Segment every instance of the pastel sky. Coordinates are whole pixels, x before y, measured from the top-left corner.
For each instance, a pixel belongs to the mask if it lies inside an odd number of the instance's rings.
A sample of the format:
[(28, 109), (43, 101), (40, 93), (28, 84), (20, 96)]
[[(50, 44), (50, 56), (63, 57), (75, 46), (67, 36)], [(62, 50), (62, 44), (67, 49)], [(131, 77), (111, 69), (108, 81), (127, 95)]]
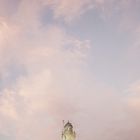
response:
[(62, 120), (71, 120), (77, 133), (77, 140), (140, 140), (140, 134), (139, 132), (140, 128), (140, 0), (0, 0), (0, 140), (61, 140)]

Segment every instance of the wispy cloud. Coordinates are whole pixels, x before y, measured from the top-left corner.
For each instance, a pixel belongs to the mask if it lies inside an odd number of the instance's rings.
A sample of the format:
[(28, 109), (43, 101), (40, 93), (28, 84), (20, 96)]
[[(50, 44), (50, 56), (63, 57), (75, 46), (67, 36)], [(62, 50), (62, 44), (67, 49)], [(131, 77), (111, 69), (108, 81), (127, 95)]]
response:
[(50, 0), (46, 2), (48, 6), (49, 5), (50, 6), (54, 13), (54, 17), (57, 19), (58, 18), (62, 18), (67, 22), (69, 22), (74, 19), (79, 17), (80, 16), (84, 13), (94, 7), (93, 6), (92, 0), (82, 0), (84, 1), (76, 0), (69, 1), (67, 0), (68, 1), (62, 0)]

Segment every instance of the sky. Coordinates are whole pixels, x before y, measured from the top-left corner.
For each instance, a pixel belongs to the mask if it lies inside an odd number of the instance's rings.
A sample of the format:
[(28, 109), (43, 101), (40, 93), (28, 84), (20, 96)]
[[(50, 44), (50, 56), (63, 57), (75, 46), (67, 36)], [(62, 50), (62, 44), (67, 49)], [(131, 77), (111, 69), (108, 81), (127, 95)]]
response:
[(63, 126), (62, 120), (71, 121), (77, 134), (76, 140), (139, 140), (140, 136), (139, 132), (140, 128), (140, 53), (140, 0), (0, 0), (0, 140), (61, 140), (61, 134)]

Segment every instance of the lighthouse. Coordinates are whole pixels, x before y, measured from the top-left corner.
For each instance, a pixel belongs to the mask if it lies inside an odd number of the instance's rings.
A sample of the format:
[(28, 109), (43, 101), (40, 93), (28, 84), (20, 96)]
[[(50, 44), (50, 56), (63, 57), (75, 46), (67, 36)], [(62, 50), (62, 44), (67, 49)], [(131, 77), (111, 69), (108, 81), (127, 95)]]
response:
[(75, 140), (76, 138), (76, 134), (74, 130), (73, 129), (73, 125), (68, 121), (65, 125), (64, 123), (64, 127), (62, 133), (62, 140)]

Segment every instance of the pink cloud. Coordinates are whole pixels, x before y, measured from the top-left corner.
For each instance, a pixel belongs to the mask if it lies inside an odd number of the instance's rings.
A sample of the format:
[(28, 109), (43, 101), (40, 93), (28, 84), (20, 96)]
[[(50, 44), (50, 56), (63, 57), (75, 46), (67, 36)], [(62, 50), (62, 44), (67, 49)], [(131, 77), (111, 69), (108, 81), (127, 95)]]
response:
[[(0, 74), (4, 78), (6, 79), (5, 72), (9, 73), (9, 65), (16, 64), (17, 66), (21, 66), (26, 71), (26, 75), (20, 75), (17, 79), (12, 85), (8, 85), (3, 89), (1, 89), (1, 93), (0, 104), (1, 104), (0, 111), (0, 118), (2, 121), (0, 128), (2, 134), (12, 136), (16, 139), (23, 139), (23, 140), (32, 138), (36, 140), (41, 139), (46, 139), (48, 135), (53, 140), (53, 133), (48, 130), (55, 126), (54, 123), (58, 124), (57, 123), (57, 118), (53, 117), (53, 111), (57, 110), (54, 101), (51, 105), (51, 100), (59, 94), (53, 85), (55, 78), (57, 74), (57, 70), (62, 70), (61, 66), (62, 67), (73, 67), (73, 63), (76, 66), (79, 62), (80, 59), (85, 59), (86, 51), (85, 51), (89, 46), (89, 41), (80, 40), (70, 35), (62, 28), (58, 26), (53, 26), (48, 25), (47, 27), (41, 28), (37, 26), (32, 30), (34, 37), (30, 40), (26, 35), (26, 27), (21, 24), (16, 24), (17, 30), (19, 32), (12, 33), (14, 27), (5, 21), (1, 26), (1, 30), (5, 39), (2, 38), (2, 46), (4, 50), (1, 47), (1, 60), (3, 64), (0, 69), (3, 69)], [(75, 70), (71, 70), (72, 74), (71, 77), (75, 78)], [(61, 99), (57, 98), (56, 101), (61, 107)], [(64, 47), (68, 46), (72, 46), (72, 52)], [(68, 105), (70, 110), (72, 105)], [(10, 38), (6, 36), (11, 34)], [(67, 107), (62, 109), (67, 110)], [(4, 60), (6, 57), (6, 63)], [(58, 110), (61, 108), (59, 106)], [(62, 113), (66, 111), (62, 111)]]
[[(0, 104), (0, 130), (2, 134), (13, 136), (15, 140), (25, 140), (27, 139), (42, 140), (50, 139), (49, 140), (59, 139), (61, 132), (61, 121), (64, 119), (72, 121), (76, 129), (78, 139), (83, 140), (99, 139), (110, 140), (114, 139), (133, 140), (131, 139), (139, 140), (139, 127), (135, 126), (139, 123), (138, 117), (135, 121), (136, 116), (140, 113), (132, 107), (137, 107), (139, 110), (139, 98), (136, 100), (135, 94), (131, 99), (122, 99), (122, 96), (117, 95), (115, 91), (105, 85), (103, 87), (100, 81), (97, 86), (98, 81), (92, 79), (91, 75), (85, 69), (84, 65), (88, 56), (88, 51), (90, 47), (90, 41), (86, 39), (82, 40), (77, 37), (68, 34), (65, 28), (55, 25), (47, 25), (44, 27), (40, 26), (39, 16), (40, 10), (46, 4), (53, 10), (55, 18), (62, 18), (66, 21), (70, 21), (76, 19), (94, 6), (102, 11), (112, 11), (114, 7), (112, 0), (107, 2), (100, 0), (96, 1), (86, 0), (81, 1), (79, 0), (74, 1), (54, 0), (45, 2), (33, 0), (32, 3), (26, 0), (22, 0), (18, 5), (17, 12), (12, 16), (12, 20), (7, 20), (6, 18), (2, 18), (0, 26), (0, 57), (1, 67), (0, 75), (5, 78), (7, 74), (10, 70), (8, 66), (14, 63), (25, 71), (25, 75), (20, 75), (10, 86), (8, 85), (3, 89), (1, 89)], [(135, 85), (133, 91), (139, 92), (139, 84), (136, 89)], [(30, 29), (31, 35), (28, 34)], [(132, 113), (136, 115), (129, 115)]]

